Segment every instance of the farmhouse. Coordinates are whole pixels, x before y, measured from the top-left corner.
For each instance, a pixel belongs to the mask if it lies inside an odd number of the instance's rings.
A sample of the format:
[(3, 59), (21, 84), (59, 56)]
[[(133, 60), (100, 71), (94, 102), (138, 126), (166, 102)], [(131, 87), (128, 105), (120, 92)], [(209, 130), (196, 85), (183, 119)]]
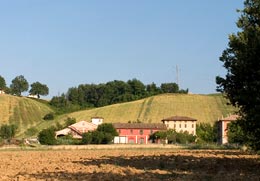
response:
[(72, 125), (68, 126), (69, 127), (62, 130), (56, 132), (56, 137), (60, 137), (68, 135), (72, 135), (72, 137), (78, 139), (82, 139), (82, 134), (87, 132), (96, 130), (98, 126), (95, 124), (84, 121), (81, 121)]
[(240, 117), (237, 115), (229, 115), (228, 117), (220, 119), (218, 122), (218, 141), (220, 144), (224, 144), (228, 143), (228, 135), (227, 137), (228, 131), (228, 124), (233, 121), (235, 121)]
[(187, 131), (189, 134), (196, 135), (196, 122), (197, 120), (193, 118), (181, 116), (174, 116), (162, 120), (162, 122), (166, 125), (167, 129), (173, 129), (177, 131), (175, 132), (183, 132)]
[(148, 144), (149, 142), (149, 136), (154, 133), (158, 131), (167, 130), (166, 126), (163, 124), (158, 123), (156, 124), (134, 123), (114, 123), (113, 125), (119, 134), (119, 136), (114, 138), (114, 143), (117, 144), (129, 144), (127, 143), (134, 144)]

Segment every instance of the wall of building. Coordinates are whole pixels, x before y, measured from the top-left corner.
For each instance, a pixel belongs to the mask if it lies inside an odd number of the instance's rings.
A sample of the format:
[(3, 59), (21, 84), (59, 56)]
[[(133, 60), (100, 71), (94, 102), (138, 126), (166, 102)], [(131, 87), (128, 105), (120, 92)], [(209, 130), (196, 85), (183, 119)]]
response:
[(180, 131), (184, 132), (186, 131), (190, 134), (196, 135), (196, 121), (165, 121), (164, 124), (166, 124), (168, 130), (169, 129), (173, 129), (177, 131), (175, 132), (182, 132)]
[[(149, 143), (149, 139), (150, 135), (159, 130), (151, 129), (130, 129), (124, 128), (126, 129), (117, 129), (118, 134), (119, 132), (119, 137), (117, 137), (114, 139), (114, 143), (122, 143), (139, 144), (147, 144)], [(125, 141), (122, 141), (123, 140)]]

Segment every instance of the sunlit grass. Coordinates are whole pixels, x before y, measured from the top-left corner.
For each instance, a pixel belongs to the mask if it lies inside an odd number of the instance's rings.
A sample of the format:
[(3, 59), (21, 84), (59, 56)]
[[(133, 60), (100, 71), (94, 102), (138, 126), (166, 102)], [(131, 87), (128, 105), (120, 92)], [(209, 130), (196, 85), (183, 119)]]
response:
[[(91, 117), (97, 117), (95, 116), (103, 117), (105, 122), (119, 122), (138, 121), (145, 122), (160, 123), (162, 119), (176, 115), (181, 116), (186, 116), (190, 117), (195, 118), (200, 122), (204, 122), (213, 123), (223, 116), (227, 116), (227, 115), (235, 112), (235, 108), (231, 106), (226, 105), (227, 101), (222, 95), (196, 95), (174, 94), (166, 94), (162, 95), (156, 96), (141, 100), (121, 104), (117, 104), (100, 108), (72, 113), (67, 115), (67, 116), (76, 118), (78, 120), (85, 120), (90, 121)], [(62, 120), (66, 117), (61, 117)]]

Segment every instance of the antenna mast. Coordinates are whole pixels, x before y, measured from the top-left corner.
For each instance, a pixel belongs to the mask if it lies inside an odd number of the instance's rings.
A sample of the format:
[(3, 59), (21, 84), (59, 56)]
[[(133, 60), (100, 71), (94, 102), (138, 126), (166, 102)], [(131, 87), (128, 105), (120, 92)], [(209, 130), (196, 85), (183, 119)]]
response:
[(176, 67), (176, 82), (180, 88), (179, 81), (179, 69), (177, 64)]

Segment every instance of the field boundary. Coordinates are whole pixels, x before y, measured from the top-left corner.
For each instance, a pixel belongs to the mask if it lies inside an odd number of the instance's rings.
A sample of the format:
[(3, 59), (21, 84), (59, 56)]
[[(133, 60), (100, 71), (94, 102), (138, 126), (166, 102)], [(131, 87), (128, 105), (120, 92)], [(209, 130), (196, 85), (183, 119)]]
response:
[(7, 145), (0, 147), (0, 151), (13, 150), (120, 150), (125, 149), (129, 150), (134, 149), (184, 149), (188, 147), (180, 145), (176, 145), (154, 144), (141, 145), (122, 144), (111, 144), (109, 145), (58, 145), (52, 146), (36, 145), (35, 147), (8, 145)]

